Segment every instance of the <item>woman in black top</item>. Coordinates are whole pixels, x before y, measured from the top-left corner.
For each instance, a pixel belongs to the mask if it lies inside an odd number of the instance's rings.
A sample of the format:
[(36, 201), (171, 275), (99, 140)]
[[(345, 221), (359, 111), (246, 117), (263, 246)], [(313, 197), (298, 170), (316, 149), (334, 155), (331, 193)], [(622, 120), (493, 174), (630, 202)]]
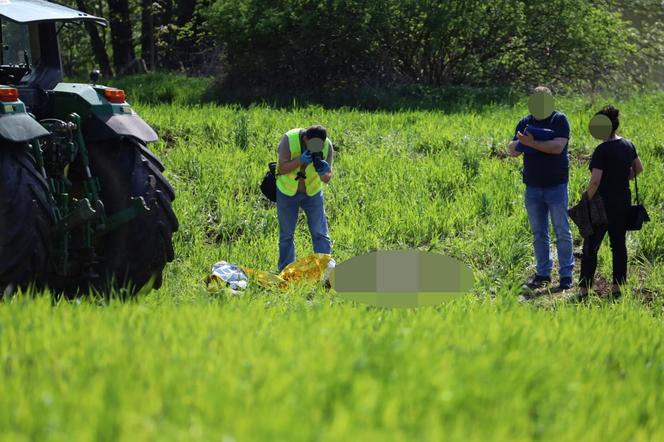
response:
[(606, 115), (612, 123), (612, 131), (608, 138), (595, 149), (589, 166), (592, 176), (586, 192), (590, 200), (598, 193), (602, 197), (608, 220), (608, 225), (596, 228), (592, 235), (584, 239), (583, 254), (581, 265), (580, 288), (579, 296), (580, 300), (587, 298), (589, 289), (592, 285), (597, 265), (597, 255), (604, 236), (608, 231), (612, 253), (613, 275), (612, 297), (616, 298), (620, 296), (620, 285), (625, 283), (627, 274), (626, 225), (628, 208), (631, 204), (629, 181), (643, 171), (643, 166), (634, 146), (630, 141), (615, 134), (619, 126), (619, 110), (611, 106), (607, 106), (596, 114)]

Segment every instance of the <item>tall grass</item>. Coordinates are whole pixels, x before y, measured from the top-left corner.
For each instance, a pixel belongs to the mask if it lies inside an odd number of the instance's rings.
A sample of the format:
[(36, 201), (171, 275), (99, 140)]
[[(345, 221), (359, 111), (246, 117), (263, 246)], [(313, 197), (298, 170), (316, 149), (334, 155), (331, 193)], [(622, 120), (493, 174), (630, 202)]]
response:
[[(663, 349), (664, 209), (664, 126), (655, 124), (664, 113), (664, 95), (657, 94), (612, 102), (623, 111), (622, 133), (637, 145), (646, 169), (639, 186), (653, 220), (641, 232), (629, 235), (630, 273), (626, 300), (615, 305), (597, 299), (585, 307), (554, 303), (546, 308), (516, 302), (518, 286), (533, 270), (531, 243), (523, 201), (519, 161), (500, 155), (526, 105), (523, 99), (512, 105), (469, 106), (450, 113), (431, 111), (376, 112), (310, 107), (291, 110), (258, 106), (242, 109), (230, 106), (135, 105), (163, 138), (152, 147), (164, 161), (178, 195), (175, 206), (182, 227), (175, 238), (177, 258), (167, 269), (163, 289), (135, 302), (102, 305), (89, 300), (53, 304), (49, 298), (21, 296), (0, 304), (0, 440), (556, 440), (660, 440), (664, 438), (664, 353)], [(476, 292), (445, 306), (406, 311), (371, 308), (349, 303), (317, 287), (301, 286), (284, 293), (253, 288), (237, 296), (206, 291), (203, 281), (212, 264), (220, 259), (264, 270), (276, 269), (278, 229), (275, 209), (265, 202), (257, 187), (270, 161), (275, 159), (278, 139), (288, 129), (315, 123), (326, 125), (336, 149), (334, 178), (324, 192), (335, 256), (338, 262), (375, 249), (417, 248), (456, 256), (475, 270)], [(577, 200), (588, 179), (587, 158), (596, 144), (587, 132), (587, 122), (604, 100), (562, 99), (557, 105), (572, 121), (570, 199)], [(295, 240), (300, 257), (312, 251), (306, 222), (300, 221)], [(610, 250), (605, 243), (600, 254), (600, 277), (610, 276)]]
[[(275, 209), (265, 204), (257, 186), (265, 172), (267, 162), (275, 159), (278, 139), (289, 128), (322, 122), (328, 129), (336, 150), (335, 176), (325, 193), (335, 256), (341, 260), (378, 248), (418, 248), (447, 253), (462, 258), (477, 270), (481, 291), (517, 284), (532, 270), (531, 238), (523, 205), (523, 186), (520, 175), (521, 159), (502, 158), (502, 153), (526, 104), (522, 102), (514, 106), (491, 106), (480, 112), (472, 110), (448, 114), (429, 111), (365, 112), (343, 109), (331, 110), (315, 107), (291, 110), (256, 107), (242, 109), (209, 105), (184, 108), (165, 106), (138, 107), (164, 138), (153, 147), (168, 164), (168, 174), (180, 192), (176, 204), (182, 227), (177, 239), (181, 255), (191, 258), (182, 263), (193, 265), (186, 273), (203, 275), (213, 260), (223, 259), (265, 269), (276, 267), (278, 230)], [(641, 193), (654, 219), (640, 232), (630, 234), (629, 246), (635, 268), (642, 264), (660, 267), (664, 248), (664, 229), (662, 225), (663, 134), (664, 128), (652, 124), (652, 117), (664, 113), (660, 94), (616, 103), (623, 111), (622, 134), (634, 141), (647, 169), (639, 181)], [(596, 145), (587, 130), (588, 120), (604, 101), (592, 103), (577, 99), (567, 99), (558, 104), (569, 116), (572, 126), (570, 199), (577, 200), (588, 181), (587, 159)], [(300, 254), (311, 250), (305, 223), (300, 223), (296, 240)], [(609, 250), (603, 248), (601, 273), (610, 274)], [(640, 276), (653, 279), (653, 271)], [(637, 283), (635, 270), (630, 281)], [(580, 238), (575, 230), (576, 243), (580, 245)]]
[(208, 96), (208, 92), (212, 78), (206, 77), (188, 77), (183, 75), (161, 72), (147, 74), (126, 76), (101, 81), (102, 83), (125, 90), (128, 94), (128, 101), (154, 104), (165, 103), (179, 105), (187, 105), (204, 101)]
[(661, 440), (664, 434), (661, 418), (664, 386), (661, 319), (631, 300), (620, 305), (579, 308), (564, 306), (550, 312), (517, 305), (508, 298), (495, 303), (470, 297), (441, 308), (415, 311), (387, 311), (338, 303), (335, 298), (320, 292), (309, 302), (302, 292), (280, 296), (259, 294), (221, 300), (204, 298), (178, 303), (165, 298), (101, 307), (88, 303), (52, 306), (48, 299), (18, 299), (0, 310), (3, 338), (0, 342), (3, 378), (0, 384), (0, 427), (4, 440), (401, 440)]

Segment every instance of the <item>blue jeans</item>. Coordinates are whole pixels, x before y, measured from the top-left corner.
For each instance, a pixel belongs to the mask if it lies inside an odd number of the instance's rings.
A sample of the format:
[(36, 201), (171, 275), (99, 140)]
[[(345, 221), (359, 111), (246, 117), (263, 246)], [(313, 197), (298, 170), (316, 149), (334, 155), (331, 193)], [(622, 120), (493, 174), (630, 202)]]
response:
[(534, 246), (536, 262), (537, 275), (544, 277), (550, 277), (553, 266), (553, 262), (550, 255), (550, 248), (549, 227), (548, 220), (550, 215), (556, 237), (557, 250), (560, 269), (558, 274), (562, 278), (571, 278), (574, 265), (572, 234), (568, 220), (568, 194), (567, 183), (545, 188), (526, 186), (525, 197), (525, 203), (531, 228), (534, 238)]
[(327, 254), (331, 253), (331, 241), (328, 233), (327, 220), (323, 202), (323, 191), (311, 197), (304, 193), (297, 193), (291, 198), (277, 190), (277, 210), (279, 225), (279, 255), (278, 270), (280, 271), (295, 260), (295, 247), (294, 236), (300, 206), (304, 210), (307, 220), (312, 239), (314, 252)]

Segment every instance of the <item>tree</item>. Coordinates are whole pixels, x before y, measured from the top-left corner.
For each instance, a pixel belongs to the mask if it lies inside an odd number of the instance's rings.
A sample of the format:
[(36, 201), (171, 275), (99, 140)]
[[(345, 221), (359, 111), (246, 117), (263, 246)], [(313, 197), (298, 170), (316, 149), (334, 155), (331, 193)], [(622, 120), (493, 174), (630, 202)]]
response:
[[(102, 73), (105, 77), (109, 78), (113, 76), (113, 73), (108, 55), (106, 51), (105, 43), (100, 35), (98, 27), (94, 23), (86, 22), (85, 27), (90, 37), (92, 48), (96, 59)], [(88, 13), (89, 10), (86, 4), (85, 0), (77, 0), (77, 7), (80, 11)]]
[(158, 4), (153, 0), (141, 0), (141, 53), (143, 58), (146, 62), (149, 70), (154, 70), (156, 66), (155, 30), (155, 10), (158, 9)]
[(105, 76), (132, 74), (152, 70), (177, 70), (187, 73), (204, 73), (208, 75), (216, 72), (219, 50), (206, 25), (212, 0), (61, 0), (65, 5), (109, 20), (110, 26), (105, 28), (90, 24), (81, 27), (70, 25), (63, 27), (61, 37), (66, 46), (67, 59), (62, 59), (70, 74), (78, 77), (87, 73), (90, 66), (99, 67)]
[(113, 63), (115, 72), (119, 74), (124, 73), (135, 59), (135, 53), (133, 43), (132, 23), (130, 17), (128, 0), (108, 0), (109, 14), (109, 19), (111, 30), (111, 40), (113, 51)]
[(636, 47), (640, 57), (630, 59), (626, 61), (632, 72), (640, 73), (638, 80), (654, 80), (661, 85), (664, 85), (664, 3), (660, 0), (594, 0), (598, 2), (608, 2), (610, 8), (620, 11), (625, 20), (631, 23), (634, 31), (631, 35), (631, 41)]

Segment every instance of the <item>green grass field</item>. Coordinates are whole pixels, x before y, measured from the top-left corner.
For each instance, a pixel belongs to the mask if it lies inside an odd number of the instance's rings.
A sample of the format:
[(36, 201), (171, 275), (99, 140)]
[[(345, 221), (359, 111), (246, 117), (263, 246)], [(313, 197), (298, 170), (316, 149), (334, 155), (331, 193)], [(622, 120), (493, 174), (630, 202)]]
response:
[[(179, 103), (135, 106), (163, 137), (153, 148), (167, 165), (167, 175), (178, 192), (175, 208), (181, 224), (176, 240), (177, 260), (166, 269), (164, 288), (134, 302), (104, 304), (90, 300), (54, 303), (47, 296), (19, 296), (0, 304), (0, 440), (215, 440), (219, 441), (390, 440), (664, 440), (664, 186), (664, 93), (611, 102), (622, 110), (622, 134), (635, 143), (646, 167), (639, 186), (653, 220), (641, 232), (629, 234), (630, 274), (625, 299), (616, 305), (597, 298), (585, 306), (568, 305), (556, 298), (533, 304), (517, 302), (519, 286), (535, 269), (519, 171), (522, 160), (503, 157), (504, 148), (526, 107), (525, 98), (516, 105), (460, 106), (453, 114), (429, 111), (374, 112), (308, 107), (295, 110), (206, 106), (186, 107)], [(336, 262), (377, 249), (421, 249), (457, 257), (475, 270), (475, 292), (449, 304), (415, 310), (385, 310), (351, 303), (317, 287), (299, 286), (285, 293), (250, 289), (240, 295), (208, 292), (203, 282), (214, 262), (223, 260), (264, 270), (276, 269), (278, 230), (275, 208), (265, 203), (257, 187), (269, 161), (275, 159), (278, 139), (288, 128), (324, 123), (337, 149), (334, 179), (326, 190), (326, 202)], [(595, 145), (587, 130), (588, 120), (606, 100), (560, 99), (557, 107), (568, 115), (572, 124), (570, 197), (575, 202), (588, 182), (587, 160)], [(311, 252), (310, 239), (303, 218), (295, 235), (299, 257)], [(599, 278), (610, 276), (610, 249), (604, 244), (600, 255)]]

